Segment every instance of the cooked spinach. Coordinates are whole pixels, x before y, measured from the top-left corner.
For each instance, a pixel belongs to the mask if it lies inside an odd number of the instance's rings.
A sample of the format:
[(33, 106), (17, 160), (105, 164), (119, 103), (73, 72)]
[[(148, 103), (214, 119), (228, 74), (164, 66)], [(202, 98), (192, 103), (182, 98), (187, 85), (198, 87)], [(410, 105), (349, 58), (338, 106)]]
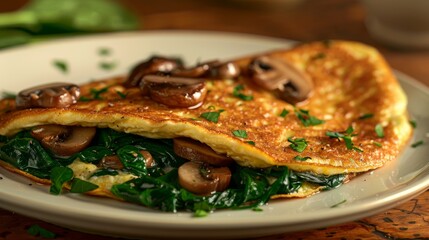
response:
[(0, 147), (0, 155), (1, 159), (16, 167), (37, 177), (45, 179), (49, 179), (50, 175), (51, 169), (60, 165), (58, 162), (51, 158), (51, 157), (43, 148), (38, 141), (32, 138), (28, 138), (26, 137), (22, 138), (18, 134), (17, 137), (13, 138)]
[(72, 182), (71, 183), (70, 192), (75, 193), (83, 193), (91, 191), (97, 189), (99, 186), (90, 182), (78, 178), (74, 178)]
[[(59, 193), (64, 182), (70, 182), (77, 192), (84, 192), (98, 187), (78, 180), (73, 180), (71, 169), (66, 166), (77, 158), (84, 162), (98, 164), (105, 155), (117, 155), (124, 166), (124, 171), (132, 173), (138, 177), (125, 183), (113, 185), (111, 191), (114, 195), (127, 201), (164, 211), (176, 212), (182, 210), (190, 210), (197, 213), (205, 213), (218, 209), (226, 208), (241, 209), (245, 208), (256, 209), (267, 202), (275, 194), (286, 194), (296, 192), (304, 182), (314, 183), (329, 189), (339, 186), (344, 181), (345, 175), (325, 176), (307, 172), (301, 173), (295, 172), (284, 166), (261, 169), (242, 167), (237, 165), (231, 166), (232, 178), (229, 188), (222, 192), (216, 192), (208, 196), (198, 196), (182, 188), (178, 181), (178, 167), (186, 161), (174, 153), (172, 140), (166, 139), (150, 139), (135, 135), (122, 133), (109, 129), (98, 129), (96, 138), (91, 146), (67, 159), (57, 158), (43, 148), (38, 141), (32, 138), (28, 131), (23, 131), (12, 137), (0, 137), (0, 157), (20, 169), (38, 177), (51, 179), (53, 183), (53, 193)], [(149, 151), (155, 162), (155, 167), (147, 168), (141, 150)], [(119, 171), (111, 169), (100, 169), (91, 176), (117, 175)]]
[(73, 178), (73, 170), (67, 167), (60, 166), (52, 169), (50, 173), (50, 179), (52, 183), (50, 189), (50, 193), (55, 195), (59, 195), (61, 192), (64, 184), (67, 182), (71, 181)]

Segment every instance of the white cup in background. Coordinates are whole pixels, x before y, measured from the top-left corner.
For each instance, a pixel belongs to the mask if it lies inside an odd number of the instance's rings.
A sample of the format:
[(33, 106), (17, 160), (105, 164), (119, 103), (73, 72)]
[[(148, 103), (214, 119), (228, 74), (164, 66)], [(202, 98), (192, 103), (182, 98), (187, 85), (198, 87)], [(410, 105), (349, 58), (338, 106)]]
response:
[(429, 49), (429, 0), (361, 0), (366, 10), (366, 25), (369, 32), (374, 38), (390, 46), (409, 49)]

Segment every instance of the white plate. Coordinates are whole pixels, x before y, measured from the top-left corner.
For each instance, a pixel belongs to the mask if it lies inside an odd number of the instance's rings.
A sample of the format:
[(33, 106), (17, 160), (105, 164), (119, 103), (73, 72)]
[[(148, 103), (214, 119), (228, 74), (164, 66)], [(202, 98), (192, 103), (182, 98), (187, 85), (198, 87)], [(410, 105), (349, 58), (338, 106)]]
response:
[[(218, 211), (204, 218), (194, 218), (188, 213), (165, 213), (130, 204), (107, 199), (103, 199), (72, 194), (57, 196), (50, 195), (46, 186), (39, 186), (26, 179), (1, 169), (0, 174), (0, 207), (60, 225), (83, 231), (107, 235), (130, 237), (158, 237), (215, 238), (252, 237), (322, 227), (362, 218), (385, 210), (401, 203), (424, 191), (429, 185), (429, 145), (427, 136), (429, 131), (429, 89), (403, 74), (396, 73), (409, 98), (409, 110), (413, 118), (417, 120), (418, 128), (412, 141), (425, 140), (426, 144), (417, 148), (407, 148), (399, 159), (378, 170), (365, 174), (334, 190), (323, 192), (310, 198), (270, 202), (260, 213), (249, 210), (228, 210)], [(0, 91), (18, 91), (25, 87), (44, 82), (60, 81), (84, 82), (92, 79), (125, 73), (132, 65), (154, 53), (181, 56), (189, 63), (218, 58), (226, 59), (273, 49), (290, 46), (290, 41), (246, 35), (203, 32), (168, 31), (101, 35), (57, 41), (14, 49), (0, 52), (0, 74), (1, 84)], [(65, 60), (70, 68), (69, 73), (65, 75), (52, 65), (52, 61), (58, 59)], [(111, 71), (101, 70), (98, 65), (102, 61), (116, 61), (118, 67)], [(98, 55), (99, 48), (108, 48), (112, 50), (111, 56), (107, 57)], [(343, 203), (334, 208), (330, 207), (338, 203)]]

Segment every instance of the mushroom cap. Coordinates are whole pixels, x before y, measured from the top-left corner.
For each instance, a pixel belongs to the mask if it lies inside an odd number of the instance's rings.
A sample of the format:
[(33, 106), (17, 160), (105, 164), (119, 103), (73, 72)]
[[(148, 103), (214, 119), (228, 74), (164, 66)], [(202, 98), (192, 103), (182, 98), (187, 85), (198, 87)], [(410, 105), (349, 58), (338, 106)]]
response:
[(255, 83), (267, 90), (273, 91), (279, 98), (293, 104), (306, 100), (312, 92), (314, 86), (312, 80), (305, 72), (300, 70), (286, 60), (284, 59), (280, 59), (270, 56), (258, 56), (250, 63), (248, 69), (251, 77)]
[(52, 108), (68, 107), (73, 104), (77, 103), (78, 99), (80, 95), (80, 87), (74, 84), (59, 82), (55, 83), (45, 84), (26, 89), (19, 92), (16, 98), (16, 106), (19, 108), (29, 108), (33, 107)]

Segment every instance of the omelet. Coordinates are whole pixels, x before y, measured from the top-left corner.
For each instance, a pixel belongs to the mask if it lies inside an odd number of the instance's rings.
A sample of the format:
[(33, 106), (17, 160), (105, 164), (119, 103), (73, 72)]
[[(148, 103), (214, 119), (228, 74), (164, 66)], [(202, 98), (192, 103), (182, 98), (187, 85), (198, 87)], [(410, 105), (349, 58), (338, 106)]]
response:
[[(80, 99), (66, 107), (24, 107), (12, 99), (3, 99), (0, 103), (0, 135), (10, 137), (22, 131), (45, 125), (79, 126), (113, 130), (152, 139), (167, 139), (188, 138), (206, 145), (216, 153), (231, 159), (241, 167), (260, 169), (276, 167), (285, 167), (297, 173), (310, 173), (323, 176), (346, 175), (350, 177), (360, 173), (379, 168), (398, 157), (412, 135), (412, 128), (409, 124), (407, 110), (407, 98), (389, 66), (377, 50), (361, 43), (342, 41), (326, 41), (301, 44), (289, 49), (282, 49), (239, 58), (231, 61), (242, 71), (237, 77), (220, 79), (204, 78), (205, 90), (201, 94), (205, 99), (196, 106), (186, 107), (171, 106), (182, 100), (164, 98), (157, 100), (162, 94), (156, 96), (144, 93), (147, 89), (135, 84), (131, 86), (127, 85), (127, 76), (123, 76), (90, 82), (80, 86)], [(306, 79), (294, 86), (286, 79), (279, 85), (255, 81), (253, 72), (248, 69), (255, 63), (255, 56), (263, 56), (277, 61), (272, 67), (259, 62), (259, 70), (268, 72), (277, 64), (286, 64), (292, 71), (292, 79), (295, 73)], [(132, 174), (122, 173), (117, 177), (107, 177), (103, 180), (91, 180), (101, 186), (105, 186), (99, 195), (114, 196), (108, 192), (113, 185), (127, 182), (138, 177)], [(296, 196), (301, 197), (310, 195), (322, 189), (319, 185), (306, 182), (301, 190), (287, 194), (278, 194), (272, 198)], [(294, 91), (301, 89), (306, 95), (293, 100), (281, 96), (278, 86), (284, 90), (288, 87)], [(77, 162), (70, 165), (77, 173), (82, 163)], [(80, 178), (87, 180), (91, 178), (81, 174)], [(89, 168), (98, 168), (93, 163)]]

